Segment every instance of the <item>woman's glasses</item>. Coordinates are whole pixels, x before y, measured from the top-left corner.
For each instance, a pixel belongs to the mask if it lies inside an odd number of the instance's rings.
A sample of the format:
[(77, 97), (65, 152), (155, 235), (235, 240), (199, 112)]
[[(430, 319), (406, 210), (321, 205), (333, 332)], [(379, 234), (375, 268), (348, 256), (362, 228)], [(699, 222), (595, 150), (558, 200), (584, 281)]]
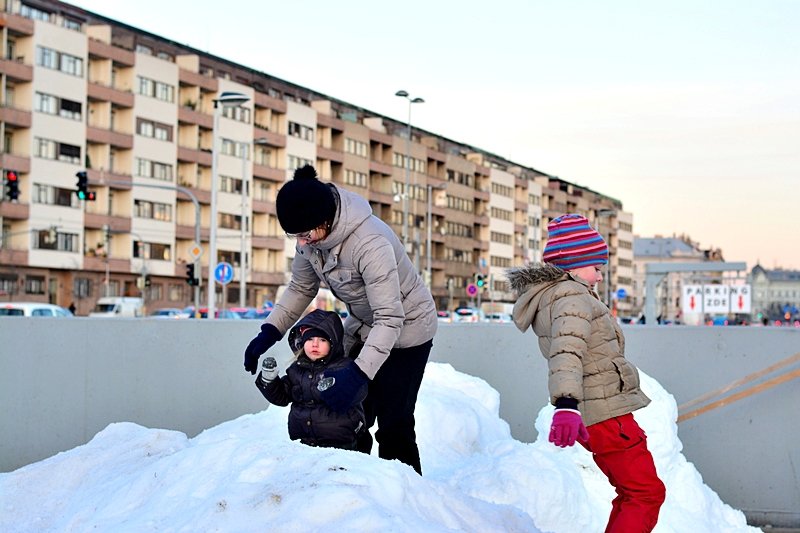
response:
[(299, 233), (289, 233), (287, 232), (285, 233), (287, 237), (293, 239), (297, 239), (310, 240), (311, 236), (312, 232), (313, 234), (314, 229), (308, 231)]

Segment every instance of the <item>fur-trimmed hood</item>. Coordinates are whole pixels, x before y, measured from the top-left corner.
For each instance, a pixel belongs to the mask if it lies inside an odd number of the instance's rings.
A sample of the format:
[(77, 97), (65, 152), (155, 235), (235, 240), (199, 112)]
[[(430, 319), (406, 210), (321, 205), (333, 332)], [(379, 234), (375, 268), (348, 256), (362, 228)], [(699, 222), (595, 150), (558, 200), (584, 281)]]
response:
[(551, 264), (543, 263), (536, 263), (524, 266), (510, 269), (505, 273), (512, 289), (516, 292), (518, 297), (514, 307), (512, 315), (515, 324), (520, 331), (524, 332), (533, 324), (544, 294), (548, 289), (564, 281), (571, 281), (579, 284), (573, 288), (580, 292), (587, 291), (591, 293), (591, 289), (587, 283), (569, 272)]
[(560, 268), (551, 264), (539, 263), (535, 263), (519, 267), (513, 268), (506, 271), (507, 278), (513, 291), (519, 296), (526, 292), (531, 286), (544, 283), (549, 283), (563, 279), (567, 272)]

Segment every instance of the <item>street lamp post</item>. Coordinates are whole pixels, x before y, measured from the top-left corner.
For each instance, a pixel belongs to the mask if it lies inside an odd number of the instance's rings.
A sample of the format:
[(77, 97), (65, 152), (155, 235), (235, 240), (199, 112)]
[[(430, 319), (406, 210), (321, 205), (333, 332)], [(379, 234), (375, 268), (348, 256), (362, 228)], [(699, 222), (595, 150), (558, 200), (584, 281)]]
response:
[(432, 286), (432, 194), (434, 190), (440, 190), (445, 188), (445, 186), (436, 186), (429, 184), (427, 186), (427, 195), (426, 230), (427, 234), (426, 249), (426, 265), (427, 279), (426, 281), (429, 291)]
[[(406, 139), (405, 184), (405, 188), (403, 196), (404, 201), (403, 210), (403, 243), (404, 247), (408, 252), (408, 232), (409, 228), (408, 223), (409, 212), (410, 170), (411, 161), (410, 154), (411, 128), (411, 110), (412, 104), (419, 103), (424, 103), (424, 99), (420, 97), (411, 98), (406, 90), (399, 90), (394, 95), (407, 99), (408, 103), (408, 113)], [(415, 268), (419, 271), (418, 256), (418, 248), (414, 253)]]
[[(610, 289), (611, 285), (610, 272), (610, 268), (611, 234), (610, 229), (607, 236), (607, 244), (609, 251), (609, 257), (606, 266), (605, 284), (606, 300), (606, 304), (611, 308), (611, 293)], [(610, 218), (616, 216), (617, 212), (612, 209), (605, 209), (599, 209), (596, 213), (597, 218)], [(596, 230), (600, 231), (599, 224)]]
[(218, 154), (218, 146), (217, 137), (219, 126), (219, 116), (220, 104), (224, 107), (236, 107), (245, 103), (250, 99), (246, 95), (235, 92), (222, 92), (219, 98), (213, 100), (214, 109), (213, 118), (212, 145), (212, 161), (209, 228), (209, 256), (207, 316), (212, 321), (215, 317), (215, 307), (216, 287), (214, 279), (214, 274), (217, 264), (217, 257), (216, 236), (217, 224)]

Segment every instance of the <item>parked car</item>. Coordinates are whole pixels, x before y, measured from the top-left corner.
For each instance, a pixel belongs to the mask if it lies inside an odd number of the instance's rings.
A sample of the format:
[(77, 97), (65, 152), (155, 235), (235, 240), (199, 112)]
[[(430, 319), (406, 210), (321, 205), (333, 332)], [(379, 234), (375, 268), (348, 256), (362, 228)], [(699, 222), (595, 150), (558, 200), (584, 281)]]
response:
[(479, 322), (483, 320), (484, 316), (482, 311), (476, 308), (464, 307), (458, 307), (453, 313), (452, 321), (456, 323), (465, 322)]
[(437, 311), (437, 317), (438, 321), (444, 323), (448, 323), (452, 322), (452, 317), (450, 312), (445, 310), (441, 310)]
[(142, 298), (138, 297), (100, 297), (93, 311), (89, 313), (89, 317), (139, 317), (143, 315), (144, 304)]
[(512, 315), (505, 313), (490, 313), (485, 316), (486, 321), (490, 322), (499, 323), (512, 323)]
[(164, 308), (153, 311), (149, 316), (151, 318), (175, 319), (188, 318), (188, 313), (185, 313), (184, 310), (177, 308)]
[[(226, 319), (241, 320), (242, 318), (240, 315), (230, 309), (215, 309), (215, 318), (220, 319)], [(199, 308), (200, 318), (204, 319), (208, 318), (208, 308)], [(190, 318), (194, 318), (194, 313), (190, 311)]]
[(260, 309), (252, 307), (233, 307), (229, 310), (237, 314), (244, 319), (258, 319), (262, 320), (270, 314), (269, 310)]
[(74, 317), (73, 313), (67, 309), (57, 305), (47, 303), (31, 302), (7, 302), (5, 303), (0, 303), (0, 316), (17, 316), (40, 317)]

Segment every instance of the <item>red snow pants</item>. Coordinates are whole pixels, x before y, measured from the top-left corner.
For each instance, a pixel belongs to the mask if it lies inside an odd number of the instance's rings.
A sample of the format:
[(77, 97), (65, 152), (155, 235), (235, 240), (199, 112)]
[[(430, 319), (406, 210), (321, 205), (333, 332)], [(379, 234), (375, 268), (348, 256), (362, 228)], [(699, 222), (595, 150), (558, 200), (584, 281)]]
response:
[(587, 428), (591, 439), (582, 445), (593, 454), (594, 461), (615, 488), (617, 495), (612, 502), (612, 509), (605, 533), (650, 533), (657, 523), (660, 508), (665, 498), (665, 486), (658, 477), (652, 456), (647, 448), (645, 433), (635, 421), (631, 413), (592, 425)]

